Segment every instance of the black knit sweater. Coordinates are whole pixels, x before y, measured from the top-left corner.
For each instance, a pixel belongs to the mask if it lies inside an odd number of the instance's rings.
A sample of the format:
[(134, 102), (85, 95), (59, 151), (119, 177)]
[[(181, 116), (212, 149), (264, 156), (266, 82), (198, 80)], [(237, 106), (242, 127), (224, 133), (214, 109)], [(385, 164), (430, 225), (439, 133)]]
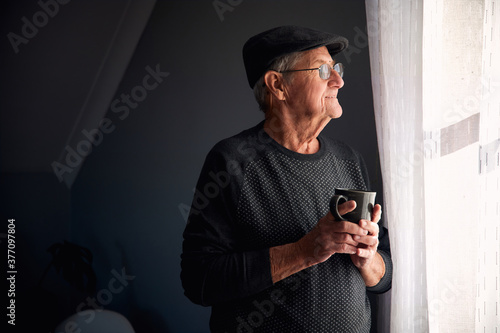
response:
[(370, 332), (370, 307), (366, 291), (378, 293), (387, 291), (391, 285), (392, 266), (386, 230), (381, 226), (379, 251), (385, 262), (387, 272), (376, 287), (366, 288), (363, 279), (348, 255), (335, 254), (326, 261), (311, 267), (273, 284), (270, 269), (269, 248), (297, 241), (312, 229), (328, 211), (328, 203), (336, 187), (367, 189), (369, 184), (364, 162), (359, 154), (343, 143), (319, 135), (320, 149), (316, 154), (303, 155), (284, 148), (267, 135), (260, 124), (237, 135), (219, 142), (208, 154), (198, 182), (184, 236), (181, 277), (186, 296), (195, 303), (212, 307), (210, 327), (213, 332)]

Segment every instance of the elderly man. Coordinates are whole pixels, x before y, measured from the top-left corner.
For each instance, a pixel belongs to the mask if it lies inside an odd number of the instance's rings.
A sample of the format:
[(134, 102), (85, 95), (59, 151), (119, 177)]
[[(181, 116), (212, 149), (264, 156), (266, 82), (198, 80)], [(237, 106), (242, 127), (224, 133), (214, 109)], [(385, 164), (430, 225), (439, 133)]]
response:
[[(331, 119), (339, 118), (343, 112), (336, 96), (343, 85), (343, 66), (331, 58), (348, 46), (347, 40), (340, 36), (296, 26), (283, 26), (266, 31), (249, 39), (243, 47), (243, 56), (248, 79), (266, 119), (256, 126), (218, 143), (208, 154), (200, 176), (184, 236), (181, 277), (186, 295), (195, 303), (212, 307), (210, 326), (212, 332), (370, 332), (370, 306), (366, 291), (381, 293), (390, 289), (392, 267), (387, 236), (384, 229), (377, 226), (382, 212), (379, 204), (374, 207), (371, 221), (336, 221), (327, 207), (335, 187), (366, 189), (370, 186), (362, 157), (347, 145), (324, 137), (321, 132)], [(355, 209), (355, 201), (349, 201), (339, 206), (340, 215)]]

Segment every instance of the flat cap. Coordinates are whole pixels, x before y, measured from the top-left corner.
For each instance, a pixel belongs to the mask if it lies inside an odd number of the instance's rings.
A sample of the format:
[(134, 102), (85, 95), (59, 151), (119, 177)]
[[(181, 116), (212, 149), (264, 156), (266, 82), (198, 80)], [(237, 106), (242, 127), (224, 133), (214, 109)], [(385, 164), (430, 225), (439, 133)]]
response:
[(269, 68), (273, 61), (279, 57), (290, 53), (311, 50), (319, 47), (326, 46), (332, 57), (347, 48), (348, 44), (348, 40), (344, 37), (329, 33), (298, 26), (287, 25), (274, 28), (258, 34), (250, 38), (243, 46), (243, 58), (248, 81), (251, 89), (259, 79)]

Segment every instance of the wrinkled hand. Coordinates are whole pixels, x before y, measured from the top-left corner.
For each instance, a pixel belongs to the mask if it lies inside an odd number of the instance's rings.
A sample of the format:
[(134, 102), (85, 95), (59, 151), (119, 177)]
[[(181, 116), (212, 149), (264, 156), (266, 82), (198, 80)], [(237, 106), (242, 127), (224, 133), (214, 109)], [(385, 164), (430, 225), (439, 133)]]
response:
[(376, 204), (373, 209), (371, 221), (365, 220), (360, 220), (358, 224), (364, 230), (368, 231), (370, 234), (363, 236), (354, 235), (353, 238), (354, 241), (358, 242), (357, 249), (355, 254), (351, 254), (351, 258), (353, 263), (358, 269), (362, 269), (368, 266), (375, 257), (377, 253), (377, 250), (379, 242), (378, 238), (379, 230), (378, 223), (381, 217), (381, 206), (378, 204)]
[[(330, 212), (318, 221), (314, 228), (297, 242), (277, 246), (270, 248), (271, 273), (273, 282), (275, 283), (303, 269), (325, 261), (336, 253), (350, 254), (352, 262), (358, 268), (367, 287), (375, 286), (385, 274), (385, 265), (382, 257), (377, 253), (379, 228), (377, 223), (380, 219), (381, 209), (380, 205), (375, 205), (371, 221), (361, 220), (358, 224), (347, 221), (336, 221)], [(356, 205), (355, 201), (347, 201), (337, 207), (341, 216), (355, 209)]]
[[(373, 256), (372, 250), (375, 245), (375, 251), (377, 246), (374, 241), (378, 242), (378, 227), (376, 223), (362, 223), (361, 220), (359, 225), (348, 221), (336, 221), (331, 213), (329, 213), (319, 220), (315, 228), (298, 241), (298, 245), (301, 249), (302, 253), (306, 253), (310, 265), (323, 262), (336, 253), (340, 253), (351, 254), (354, 264), (362, 266)], [(338, 206), (339, 215), (343, 215), (355, 209), (356, 205), (355, 201), (348, 201)], [(368, 236), (368, 232), (375, 234)], [(377, 220), (381, 217), (379, 213)]]

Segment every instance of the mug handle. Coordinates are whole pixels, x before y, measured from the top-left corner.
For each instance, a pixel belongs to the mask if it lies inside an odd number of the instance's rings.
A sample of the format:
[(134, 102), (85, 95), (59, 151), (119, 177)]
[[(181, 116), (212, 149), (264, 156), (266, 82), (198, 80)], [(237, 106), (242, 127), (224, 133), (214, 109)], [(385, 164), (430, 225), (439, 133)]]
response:
[(342, 217), (339, 213), (336, 207), (340, 204), (348, 201), (348, 198), (342, 195), (333, 195), (333, 196), (330, 201), (330, 210), (335, 219), (339, 221), (346, 221), (346, 219)]

